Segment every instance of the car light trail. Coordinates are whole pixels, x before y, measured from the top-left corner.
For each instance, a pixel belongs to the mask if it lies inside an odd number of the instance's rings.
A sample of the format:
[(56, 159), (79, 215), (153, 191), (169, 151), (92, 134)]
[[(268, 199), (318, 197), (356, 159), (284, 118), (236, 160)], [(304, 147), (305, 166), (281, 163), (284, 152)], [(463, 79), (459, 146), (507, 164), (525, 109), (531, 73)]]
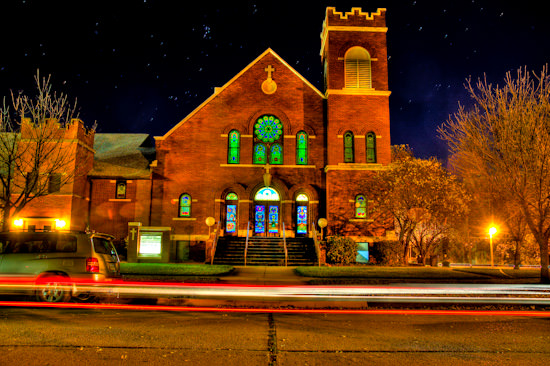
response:
[(296, 309), (274, 308), (236, 308), (204, 307), (149, 305), (107, 304), (60, 303), (49, 303), (6, 301), (0, 301), (0, 306), (5, 307), (57, 308), (72, 309), (103, 310), (171, 311), (178, 312), (210, 312), (233, 313), (273, 313), (296, 314), (351, 314), (374, 315), (444, 315), (467, 316), (508, 316), (531, 317), (550, 317), (550, 313), (543, 311), (515, 311), (505, 310), (501, 311), (485, 310), (441, 310), (419, 309)]

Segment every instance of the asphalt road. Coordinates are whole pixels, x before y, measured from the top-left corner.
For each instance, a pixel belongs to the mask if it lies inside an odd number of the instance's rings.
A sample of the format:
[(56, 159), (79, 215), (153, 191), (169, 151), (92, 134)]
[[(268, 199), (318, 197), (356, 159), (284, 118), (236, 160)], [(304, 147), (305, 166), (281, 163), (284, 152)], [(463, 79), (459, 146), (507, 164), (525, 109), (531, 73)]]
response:
[(508, 317), (497, 315), (412, 315), (304, 314), (266, 314), (175, 312), (82, 309), (66, 309), (0, 308), (0, 365), (136, 365), (145, 363), (153, 365), (333, 365), (394, 365), (398, 364), (449, 365), (488, 365), (547, 364), (550, 359), (550, 317)]

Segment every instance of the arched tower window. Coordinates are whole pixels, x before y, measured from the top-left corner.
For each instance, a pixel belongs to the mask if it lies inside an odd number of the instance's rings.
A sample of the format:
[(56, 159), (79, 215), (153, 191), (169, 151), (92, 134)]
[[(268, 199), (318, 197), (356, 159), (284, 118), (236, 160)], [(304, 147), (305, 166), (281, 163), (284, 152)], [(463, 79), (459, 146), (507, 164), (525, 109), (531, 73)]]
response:
[(367, 200), (366, 200), (364, 195), (357, 195), (355, 199), (355, 217), (363, 219), (367, 218)]
[(346, 52), (345, 59), (345, 88), (372, 88), (371, 71), (371, 59), (369, 54), (363, 47), (352, 47)]
[(376, 137), (374, 133), (373, 132), (369, 132), (366, 136), (366, 157), (367, 163), (376, 163)]
[(354, 161), (354, 136), (352, 132), (351, 131), (347, 131), (344, 135), (344, 162), (347, 163), (353, 163)]
[(231, 130), (228, 136), (228, 164), (239, 164), (240, 160), (240, 133), (236, 130)]
[(269, 161), (270, 164), (283, 164), (283, 126), (280, 120), (276, 117), (272, 115), (264, 115), (257, 120), (254, 126), (254, 145), (253, 164), (265, 164)]
[(308, 163), (308, 136), (306, 132), (302, 131), (301, 131), (297, 133), (296, 140), (296, 164), (299, 165), (307, 165)]
[(181, 217), (190, 217), (191, 215), (191, 201), (192, 203), (191, 196), (188, 194), (182, 194), (179, 199), (179, 209), (178, 216)]

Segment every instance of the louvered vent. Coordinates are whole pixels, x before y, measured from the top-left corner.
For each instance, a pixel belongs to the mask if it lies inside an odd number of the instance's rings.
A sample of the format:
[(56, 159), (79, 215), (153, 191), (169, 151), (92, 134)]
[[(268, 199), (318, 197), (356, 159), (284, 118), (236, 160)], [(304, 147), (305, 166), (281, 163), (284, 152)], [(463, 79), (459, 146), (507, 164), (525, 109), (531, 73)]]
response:
[(354, 47), (347, 52), (345, 59), (345, 88), (372, 88), (371, 71), (371, 63), (370, 56), (367, 51), (360, 47)]

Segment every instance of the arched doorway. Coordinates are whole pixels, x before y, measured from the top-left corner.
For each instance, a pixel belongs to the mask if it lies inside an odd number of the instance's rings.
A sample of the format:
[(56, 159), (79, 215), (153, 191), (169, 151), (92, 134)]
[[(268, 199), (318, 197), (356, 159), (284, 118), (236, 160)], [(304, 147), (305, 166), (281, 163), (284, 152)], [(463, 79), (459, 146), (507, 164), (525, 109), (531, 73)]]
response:
[(276, 190), (270, 187), (263, 187), (257, 191), (254, 197), (254, 235), (263, 236), (279, 236), (280, 208), (280, 195)]

